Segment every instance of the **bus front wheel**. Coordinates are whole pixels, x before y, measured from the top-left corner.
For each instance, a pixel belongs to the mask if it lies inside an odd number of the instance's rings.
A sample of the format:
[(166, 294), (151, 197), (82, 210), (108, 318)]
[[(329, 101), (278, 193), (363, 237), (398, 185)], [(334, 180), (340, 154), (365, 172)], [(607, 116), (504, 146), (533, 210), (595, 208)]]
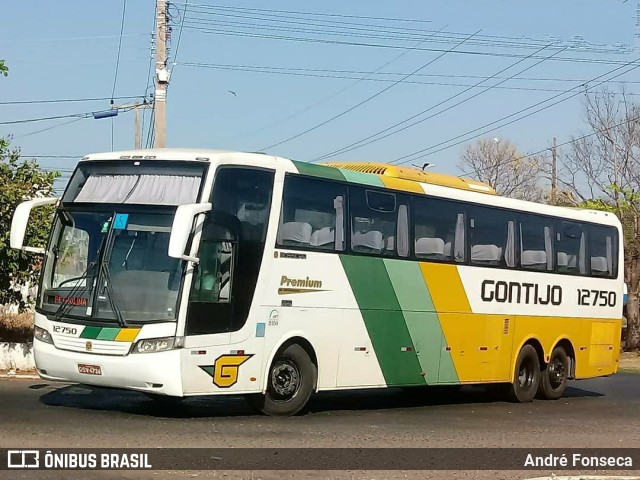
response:
[(563, 347), (556, 347), (552, 352), (548, 363), (546, 367), (541, 373), (541, 378), (537, 397), (550, 400), (558, 400), (563, 394), (567, 383), (569, 368), (569, 359)]
[(270, 368), (267, 383), (266, 394), (250, 395), (246, 397), (250, 406), (268, 415), (275, 416), (292, 416), (299, 412), (307, 403), (316, 386), (317, 378), (317, 369), (304, 348), (297, 344), (291, 344), (276, 356)]
[(521, 349), (516, 361), (515, 372), (514, 378), (509, 391), (509, 397), (511, 401), (522, 403), (532, 401), (536, 394), (540, 383), (540, 362), (536, 351), (534, 347), (530, 345), (525, 345)]

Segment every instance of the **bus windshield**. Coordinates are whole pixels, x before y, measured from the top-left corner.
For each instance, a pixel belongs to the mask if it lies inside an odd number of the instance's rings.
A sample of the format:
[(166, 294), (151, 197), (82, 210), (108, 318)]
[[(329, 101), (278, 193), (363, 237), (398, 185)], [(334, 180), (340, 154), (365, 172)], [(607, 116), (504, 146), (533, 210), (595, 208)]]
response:
[(123, 322), (165, 321), (175, 320), (176, 306), (182, 273), (182, 261), (167, 256), (170, 231), (173, 218), (173, 213), (123, 213), (119, 211), (83, 211), (61, 210), (58, 215), (45, 270), (39, 305), (42, 310), (57, 317), (62, 317)]

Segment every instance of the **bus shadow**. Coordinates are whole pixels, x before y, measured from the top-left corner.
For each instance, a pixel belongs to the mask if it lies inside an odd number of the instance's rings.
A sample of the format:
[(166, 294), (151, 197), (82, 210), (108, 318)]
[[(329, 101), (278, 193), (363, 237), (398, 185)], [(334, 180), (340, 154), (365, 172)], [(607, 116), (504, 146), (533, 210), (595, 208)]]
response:
[[(164, 398), (153, 399), (139, 392), (82, 385), (68, 385), (43, 394), (39, 399), (44, 405), (89, 410), (110, 411), (143, 416), (167, 418), (202, 418), (248, 416), (257, 414), (240, 396), (226, 396), (192, 397), (181, 399)], [(507, 403), (486, 388), (466, 386), (458, 389), (436, 387), (397, 389), (399, 388), (358, 390), (335, 392), (322, 392), (314, 396), (305, 410), (306, 413), (350, 411), (387, 410), (438, 406), (475, 404), (477, 405)], [(563, 398), (599, 397), (605, 394), (594, 391), (572, 387), (568, 387)]]

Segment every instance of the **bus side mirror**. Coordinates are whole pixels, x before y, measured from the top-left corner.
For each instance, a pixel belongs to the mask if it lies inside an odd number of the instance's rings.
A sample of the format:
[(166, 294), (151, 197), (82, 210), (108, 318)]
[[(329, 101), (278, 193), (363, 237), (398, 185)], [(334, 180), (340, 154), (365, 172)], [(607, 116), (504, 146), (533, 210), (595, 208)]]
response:
[(38, 198), (23, 202), (19, 204), (15, 211), (12, 219), (10, 237), (10, 246), (14, 249), (41, 254), (45, 254), (45, 248), (41, 247), (32, 247), (24, 245), (24, 239), (31, 211), (33, 208), (45, 205), (57, 204), (59, 200), (57, 197), (48, 197), (44, 198)]
[(198, 214), (212, 210), (212, 203), (201, 203), (199, 204), (188, 204), (178, 206), (173, 222), (169, 242), (168, 253), (169, 257), (196, 262), (200, 260), (196, 257), (192, 257), (185, 254), (185, 250), (191, 233), (194, 219)]

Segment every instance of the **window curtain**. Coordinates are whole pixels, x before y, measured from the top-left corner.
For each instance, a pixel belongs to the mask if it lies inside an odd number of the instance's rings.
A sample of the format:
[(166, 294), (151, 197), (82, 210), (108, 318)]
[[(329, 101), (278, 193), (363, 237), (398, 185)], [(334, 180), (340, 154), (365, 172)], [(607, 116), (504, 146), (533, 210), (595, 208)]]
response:
[(548, 271), (553, 270), (553, 240), (550, 226), (544, 226), (544, 234), (545, 250), (547, 257), (547, 265), (546, 267)]
[(584, 232), (582, 232), (580, 240), (579, 255), (578, 263), (579, 265), (579, 271), (582, 275), (586, 273), (586, 241)]
[(197, 176), (165, 175), (90, 175), (74, 201), (92, 203), (96, 202), (107, 203), (142, 204), (167, 205), (177, 205), (194, 203), (197, 199), (201, 178)]
[(398, 209), (397, 236), (397, 252), (399, 256), (403, 257), (407, 257), (409, 254), (409, 235), (408, 214), (408, 210), (406, 205), (400, 205)]
[(508, 267), (515, 267), (515, 221), (509, 221), (508, 224), (507, 243), (505, 249), (505, 262)]
[(455, 261), (460, 262), (465, 262), (465, 223), (464, 214), (460, 213), (457, 216), (455, 235), (454, 246), (454, 257)]
[(334, 200), (334, 207), (336, 211), (335, 223), (335, 249), (338, 251), (344, 251), (344, 202), (342, 196), (337, 196)]

